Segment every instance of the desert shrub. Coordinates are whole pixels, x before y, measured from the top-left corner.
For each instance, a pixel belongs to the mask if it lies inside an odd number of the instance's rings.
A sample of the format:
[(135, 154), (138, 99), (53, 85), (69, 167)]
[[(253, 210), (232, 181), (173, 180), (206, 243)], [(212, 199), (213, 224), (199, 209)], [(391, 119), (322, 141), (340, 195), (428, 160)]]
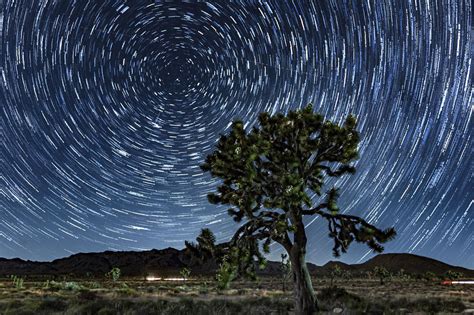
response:
[(204, 281), (203, 284), (198, 287), (198, 293), (201, 294), (205, 294), (209, 293), (209, 289), (207, 281)]
[(121, 272), (120, 268), (116, 267), (113, 267), (110, 271), (105, 274), (106, 278), (110, 278), (111, 280), (115, 282), (119, 280), (121, 273)]
[(463, 277), (463, 273), (459, 272), (455, 272), (455, 271), (448, 270), (444, 275), (444, 277), (450, 280), (455, 280)]
[(323, 288), (317, 296), (322, 311), (332, 311), (336, 308), (340, 308), (343, 310), (349, 310), (352, 312), (363, 312), (366, 310), (368, 303), (363, 299), (356, 295), (349, 293), (345, 289), (336, 287), (330, 287), (326, 288)]
[(216, 278), (218, 282), (218, 288), (222, 290), (227, 289), (230, 287), (230, 283), (235, 279), (237, 274), (237, 270), (236, 266), (230, 263), (227, 259), (227, 257), (224, 257), (221, 263), (217, 272)]
[(372, 271), (366, 271), (365, 273), (365, 277), (370, 280), (372, 279), (374, 275)]
[(43, 287), (42, 285), (43, 289), (47, 289), (46, 290), (50, 288), (50, 280), (46, 280), (43, 285)]
[(63, 289), (66, 290), (74, 291), (78, 291), (84, 288), (79, 284), (78, 283), (73, 281), (68, 281), (70, 282), (64, 282), (63, 285)]
[(374, 275), (378, 277), (381, 285), (384, 285), (386, 281), (391, 279), (391, 274), (385, 267), (381, 266), (376, 266), (373, 271)]
[(45, 284), (45, 289), (52, 290), (52, 291), (64, 289), (64, 282), (59, 282), (52, 280), (51, 281), (47, 280), (47, 282)]
[(183, 268), (180, 272), (180, 274), (184, 281), (186, 281), (189, 277), (191, 273), (191, 270), (185, 267), (186, 268)]
[(407, 274), (403, 268), (401, 269), (397, 272), (396, 277), (400, 280), (405, 281), (409, 281), (411, 278), (410, 274)]
[(54, 291), (61, 290), (79, 291), (84, 289), (84, 287), (76, 282), (72, 281), (65, 281), (59, 282), (52, 280), (47, 280), (43, 286), (43, 289)]
[(423, 275), (423, 279), (425, 279), (427, 281), (431, 281), (435, 279), (436, 279), (436, 275), (435, 273), (430, 271), (426, 271)]
[(23, 289), (24, 287), (24, 279), (21, 277), (14, 275), (12, 275), (10, 276), (12, 283), (16, 289)]
[(335, 281), (333, 280), (335, 280), (342, 277), (343, 273), (342, 269), (337, 265), (335, 265), (332, 269), (330, 275), (330, 284), (332, 287)]

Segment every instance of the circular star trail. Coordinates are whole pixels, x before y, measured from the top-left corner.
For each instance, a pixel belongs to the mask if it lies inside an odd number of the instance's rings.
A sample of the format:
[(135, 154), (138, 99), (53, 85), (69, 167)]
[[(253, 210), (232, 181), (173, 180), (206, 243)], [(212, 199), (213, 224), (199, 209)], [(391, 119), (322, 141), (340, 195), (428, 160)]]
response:
[[(470, 1), (246, 1), (209, 3), (146, 1), (121, 1), (6, 0), (0, 6), (0, 121), (1, 127), (0, 256), (46, 260), (81, 251), (145, 249), (169, 246), (182, 247), (184, 239), (194, 239), (201, 227), (211, 227), (222, 241), (236, 229), (223, 207), (209, 206), (206, 196), (218, 183), (198, 167), (213, 149), (220, 134), (228, 132), (232, 119), (244, 119), (247, 129), (255, 124), (259, 112), (284, 113), (312, 102), (317, 111), (340, 123), (350, 112), (358, 116), (361, 140), (357, 174), (331, 183), (341, 187), (340, 205), (343, 212), (360, 215), (382, 227), (395, 226), (400, 236), (386, 247), (388, 251), (417, 253), (474, 268), (473, 180), (472, 69), (471, 43), (472, 9)], [(324, 223), (317, 218), (307, 222), (310, 245), (307, 258), (319, 264), (330, 259), (331, 246)], [(343, 258), (351, 263), (370, 257), (367, 248), (354, 246)]]

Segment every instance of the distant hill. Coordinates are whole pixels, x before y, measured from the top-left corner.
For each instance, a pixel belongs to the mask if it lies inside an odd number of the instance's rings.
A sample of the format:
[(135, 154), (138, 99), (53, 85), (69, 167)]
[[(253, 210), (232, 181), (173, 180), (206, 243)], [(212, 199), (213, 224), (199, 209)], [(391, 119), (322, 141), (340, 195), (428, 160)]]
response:
[[(36, 275), (53, 276), (72, 275), (80, 277), (95, 275), (102, 276), (113, 267), (120, 267), (123, 276), (144, 276), (152, 274), (164, 276), (177, 275), (182, 268), (187, 267), (191, 268), (193, 275), (206, 275), (214, 273), (217, 266), (213, 260), (203, 264), (199, 264), (186, 249), (180, 250), (172, 248), (167, 248), (162, 250), (138, 251), (124, 251), (118, 252), (108, 251), (97, 253), (81, 253), (49, 262), (40, 262), (18, 259), (10, 259), (0, 258), (0, 276), (15, 275)], [(474, 271), (466, 268), (449, 265), (431, 258), (410, 254), (381, 254), (364, 263), (351, 265), (332, 261), (322, 266), (317, 266), (308, 262), (308, 268), (313, 275), (328, 275), (334, 266), (338, 265), (341, 269), (350, 271), (356, 274), (371, 270), (376, 266), (382, 266), (390, 271), (396, 272), (403, 268), (406, 273), (419, 274), (430, 271), (440, 275), (450, 270), (463, 273), (465, 277), (474, 277)], [(265, 269), (259, 272), (262, 275), (276, 275), (280, 273), (280, 263), (270, 261)]]
[(340, 262), (331, 261), (327, 263), (318, 270), (322, 273), (329, 272), (337, 264), (342, 269), (357, 273), (360, 273), (373, 270), (377, 266), (382, 266), (391, 272), (395, 273), (403, 269), (405, 273), (414, 274), (422, 274), (428, 271), (430, 271), (440, 276), (449, 270), (463, 273), (467, 277), (474, 277), (474, 270), (469, 269), (457, 266), (453, 266), (431, 258), (412, 254), (400, 253), (388, 253), (378, 255), (363, 263), (350, 265)]

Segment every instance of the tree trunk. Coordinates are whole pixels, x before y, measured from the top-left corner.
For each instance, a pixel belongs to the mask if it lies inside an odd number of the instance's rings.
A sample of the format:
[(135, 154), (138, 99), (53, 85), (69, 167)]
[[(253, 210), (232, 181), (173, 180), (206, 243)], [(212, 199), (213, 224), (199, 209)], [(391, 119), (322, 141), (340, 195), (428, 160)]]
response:
[(291, 251), (290, 256), (292, 266), (294, 283), (295, 303), (295, 308), (296, 314), (303, 315), (311, 314), (315, 314), (318, 310), (318, 305), (317, 301), (312, 284), (312, 282), (309, 271), (308, 271), (305, 259), (305, 255), (303, 251), (295, 246)]

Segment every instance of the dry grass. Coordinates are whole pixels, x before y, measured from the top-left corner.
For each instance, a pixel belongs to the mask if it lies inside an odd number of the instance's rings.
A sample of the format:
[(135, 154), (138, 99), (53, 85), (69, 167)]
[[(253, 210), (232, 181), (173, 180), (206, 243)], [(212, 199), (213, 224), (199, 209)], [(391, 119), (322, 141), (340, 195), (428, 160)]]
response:
[[(8, 280), (0, 281), (0, 314), (158, 314), (284, 314), (291, 314), (293, 299), (291, 291), (283, 291), (280, 279), (264, 278), (256, 282), (240, 281), (233, 283), (231, 289), (223, 291), (218, 290), (216, 282), (211, 279), (190, 280), (186, 282), (155, 281), (151, 282), (129, 279), (116, 282), (93, 280), (85, 281), (80, 279), (54, 282), (37, 282), (25, 280), (23, 288), (17, 288)], [(336, 287), (329, 289), (329, 280), (314, 279), (314, 284), (323, 310), (327, 312), (338, 310), (353, 313), (406, 313), (413, 312), (434, 313), (438, 312), (453, 313), (461, 312), (465, 309), (474, 309), (474, 287), (469, 285), (449, 286), (442, 285), (438, 282), (418, 280), (402, 281), (392, 281), (384, 285), (375, 280), (357, 279), (334, 282)]]

